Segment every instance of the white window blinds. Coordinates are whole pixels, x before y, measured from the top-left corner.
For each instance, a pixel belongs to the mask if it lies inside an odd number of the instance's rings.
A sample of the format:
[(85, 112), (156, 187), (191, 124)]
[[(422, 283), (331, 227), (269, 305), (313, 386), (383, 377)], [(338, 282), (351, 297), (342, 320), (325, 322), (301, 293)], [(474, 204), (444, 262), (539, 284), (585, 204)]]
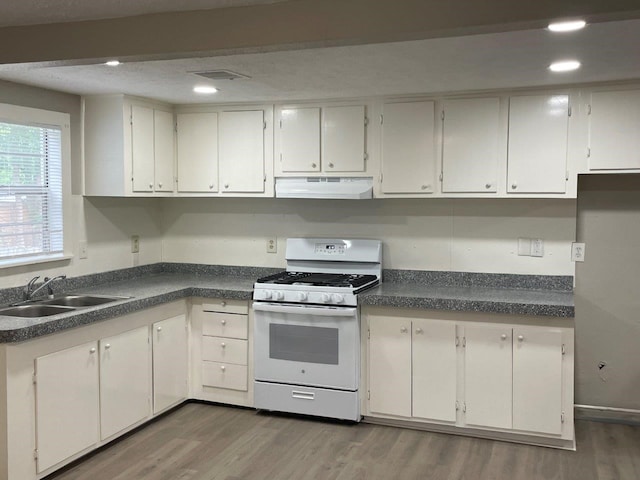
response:
[(62, 173), (62, 136), (60, 127), (19, 124), (0, 122), (0, 262), (25, 257), (63, 253)]

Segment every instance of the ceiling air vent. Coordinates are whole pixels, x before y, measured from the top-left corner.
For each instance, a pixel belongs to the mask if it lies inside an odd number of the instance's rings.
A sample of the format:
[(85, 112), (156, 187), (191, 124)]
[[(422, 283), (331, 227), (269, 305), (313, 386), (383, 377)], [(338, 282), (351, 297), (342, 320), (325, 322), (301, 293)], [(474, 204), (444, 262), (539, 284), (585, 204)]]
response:
[(232, 71), (226, 70), (211, 70), (213, 71), (189, 72), (194, 74), (208, 79), (215, 80), (226, 80), (245, 79), (249, 79), (250, 77), (246, 75), (240, 74)]

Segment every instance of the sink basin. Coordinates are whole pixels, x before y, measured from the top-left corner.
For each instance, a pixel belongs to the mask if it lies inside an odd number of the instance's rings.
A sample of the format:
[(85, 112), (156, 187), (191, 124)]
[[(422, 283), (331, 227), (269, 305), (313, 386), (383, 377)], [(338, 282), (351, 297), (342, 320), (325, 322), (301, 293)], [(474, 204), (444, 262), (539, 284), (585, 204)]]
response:
[(43, 305), (71, 307), (84, 307), (95, 306), (128, 298), (130, 297), (112, 296), (77, 295), (67, 295), (50, 300), (38, 302)]
[(62, 306), (51, 305), (29, 304), (6, 308), (0, 310), (0, 315), (19, 317), (40, 317), (53, 315), (72, 311), (75, 309)]

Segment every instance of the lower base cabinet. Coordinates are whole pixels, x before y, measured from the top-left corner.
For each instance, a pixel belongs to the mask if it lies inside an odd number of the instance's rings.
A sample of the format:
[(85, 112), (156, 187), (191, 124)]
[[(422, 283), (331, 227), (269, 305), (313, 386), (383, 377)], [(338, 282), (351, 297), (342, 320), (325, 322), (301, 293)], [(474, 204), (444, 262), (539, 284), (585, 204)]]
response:
[(372, 417), (431, 424), (441, 427), (449, 426), (452, 433), (459, 429), (509, 435), (514, 439), (519, 435), (538, 439), (541, 444), (573, 448), (573, 327), (570, 319), (479, 314), (364, 307), (363, 313), (364, 324), (367, 330), (367, 366), (368, 404), (364, 410)]
[(188, 396), (188, 332), (186, 315), (183, 314), (152, 324), (153, 348), (153, 413), (157, 414), (185, 400)]

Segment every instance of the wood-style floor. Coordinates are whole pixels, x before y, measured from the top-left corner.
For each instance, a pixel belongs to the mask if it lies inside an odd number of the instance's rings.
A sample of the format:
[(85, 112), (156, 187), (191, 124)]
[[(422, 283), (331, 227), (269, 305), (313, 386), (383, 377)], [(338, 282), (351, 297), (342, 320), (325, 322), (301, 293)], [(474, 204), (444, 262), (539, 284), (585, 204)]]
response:
[(402, 480), (409, 479), (434, 480), (464, 479), (473, 480), (551, 480), (556, 479), (587, 480), (640, 480), (640, 427), (623, 425), (578, 421), (576, 427), (578, 450), (574, 452), (367, 424), (350, 425), (297, 417), (256, 413), (246, 409), (190, 403), (46, 480), (193, 480), (368, 479)]

